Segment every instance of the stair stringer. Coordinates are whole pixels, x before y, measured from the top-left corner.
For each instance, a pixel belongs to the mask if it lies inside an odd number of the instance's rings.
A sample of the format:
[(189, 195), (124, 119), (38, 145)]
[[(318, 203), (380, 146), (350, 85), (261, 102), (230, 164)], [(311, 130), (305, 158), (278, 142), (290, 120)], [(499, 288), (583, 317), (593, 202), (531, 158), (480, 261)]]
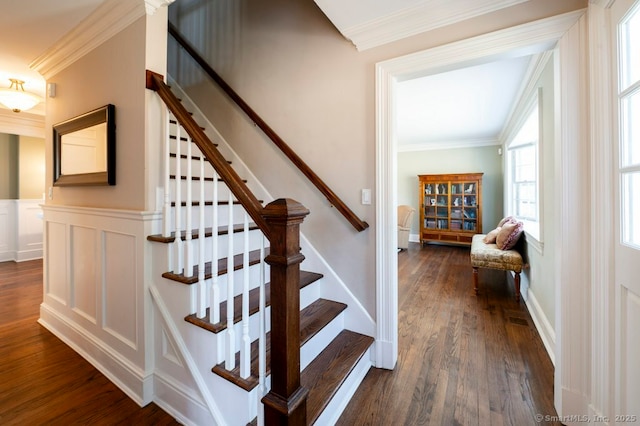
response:
[[(153, 281), (149, 286), (156, 313), (161, 321), (154, 318), (154, 327), (161, 327), (154, 331), (155, 376), (160, 380), (155, 390), (155, 402), (180, 420), (190, 420), (191, 414), (196, 413), (198, 418), (203, 417), (199, 414), (203, 407), (209, 411), (214, 424), (235, 426), (246, 425), (257, 414), (257, 389), (247, 392), (213, 373), (210, 369), (219, 362), (224, 346), (224, 333), (215, 334), (189, 323), (185, 319), (195, 286), (178, 283), (161, 277), (162, 270), (166, 268), (166, 257), (162, 253), (166, 247), (154, 243), (153, 252)], [(161, 331), (163, 331), (177, 354), (178, 363), (165, 360)], [(194, 425), (210, 424), (211, 422), (193, 421)], [(163, 398), (160, 391), (171, 392)], [(200, 395), (201, 399), (193, 398), (193, 395)]]
[[(187, 348), (155, 284), (150, 284), (150, 291), (155, 308), (153, 315), (155, 345), (160, 347), (155, 349), (154, 390), (154, 402), (185, 425), (214, 424), (223, 426), (222, 415), (214, 399), (200, 374), (194, 374), (197, 370), (195, 362)], [(165, 347), (168, 343), (170, 352)]]
[[(346, 284), (313, 245), (309, 239), (301, 231), (300, 238), (301, 248), (305, 258), (302, 267), (324, 275), (321, 294), (334, 300), (344, 303), (349, 306), (345, 313), (345, 328), (370, 336), (376, 336), (376, 323), (357, 297), (351, 291)], [(180, 98), (187, 109), (192, 112), (195, 120), (204, 127), (205, 131), (222, 151), (227, 159), (232, 161), (232, 167), (240, 174), (248, 179), (248, 185), (259, 199), (270, 200), (274, 199), (266, 188), (251, 171), (240, 157), (218, 131), (188, 95), (171, 76), (167, 77), (174, 92)]]

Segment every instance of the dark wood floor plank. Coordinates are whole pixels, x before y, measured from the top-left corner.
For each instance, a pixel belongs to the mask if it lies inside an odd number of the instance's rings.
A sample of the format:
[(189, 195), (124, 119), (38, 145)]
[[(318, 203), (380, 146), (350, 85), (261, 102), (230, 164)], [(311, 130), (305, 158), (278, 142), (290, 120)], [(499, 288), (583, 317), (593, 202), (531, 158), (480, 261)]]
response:
[(22, 262), (0, 262), (0, 425), (107, 425), (124, 424), (147, 425), (178, 425), (174, 419), (153, 403), (141, 408), (82, 357), (37, 323), (42, 295), (42, 260)]
[(410, 244), (409, 250), (398, 253), (399, 286), (398, 290), (399, 354), (397, 366), (393, 371), (372, 369), (341, 416), (338, 425), (379, 425), (386, 424), (409, 425), (513, 425), (536, 424), (535, 414), (555, 416), (553, 404), (553, 367), (524, 304), (515, 302), (513, 291), (507, 284), (505, 272), (480, 269), (481, 292), (477, 297), (472, 290), (469, 248), (445, 246)]

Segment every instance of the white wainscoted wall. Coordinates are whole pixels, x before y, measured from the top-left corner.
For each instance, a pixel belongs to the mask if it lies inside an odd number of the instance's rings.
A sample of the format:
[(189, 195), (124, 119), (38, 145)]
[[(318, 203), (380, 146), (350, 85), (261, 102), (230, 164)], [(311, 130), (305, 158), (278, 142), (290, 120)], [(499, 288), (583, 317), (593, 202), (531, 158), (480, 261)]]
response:
[(42, 209), (40, 205), (44, 202), (40, 199), (19, 199), (15, 200), (0, 200), (0, 262), (7, 261), (23, 261), (42, 258), (43, 254), (43, 232)]
[(39, 322), (90, 362), (138, 403), (144, 405), (153, 399), (153, 362), (152, 307), (148, 288), (150, 267), (145, 261), (149, 244), (146, 240), (146, 236), (158, 231), (160, 218), (157, 214), (137, 211), (58, 206), (44, 205), (44, 246), (45, 252), (43, 298)]

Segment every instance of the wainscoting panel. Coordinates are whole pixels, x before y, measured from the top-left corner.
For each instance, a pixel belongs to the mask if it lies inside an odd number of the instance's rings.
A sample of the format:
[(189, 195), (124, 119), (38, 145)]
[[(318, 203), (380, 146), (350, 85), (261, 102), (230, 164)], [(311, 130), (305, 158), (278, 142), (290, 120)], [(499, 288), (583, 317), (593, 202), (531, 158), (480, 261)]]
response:
[(39, 199), (34, 200), (28, 199), (22, 199), (20, 200), (0, 200), (0, 262), (7, 261), (23, 261), (42, 258), (43, 245), (42, 242), (43, 231), (42, 212), (40, 205), (43, 201)]
[(14, 260), (15, 254), (15, 239), (14, 214), (15, 209), (13, 200), (0, 200), (0, 261), (7, 261)]
[(71, 307), (77, 314), (82, 316), (93, 324), (97, 324), (97, 290), (99, 281), (97, 270), (98, 246), (97, 233), (97, 229), (81, 226), (72, 226), (70, 230), (71, 236), (72, 258), (70, 271), (71, 275)]
[(65, 223), (51, 221), (46, 223), (47, 246), (46, 269), (44, 272), (45, 292), (45, 296), (53, 299), (60, 305), (65, 307), (68, 303), (69, 286), (68, 267), (67, 226)]
[(640, 394), (640, 381), (638, 381), (640, 368), (637, 363), (640, 358), (640, 342), (637, 337), (638, 333), (637, 328), (640, 323), (640, 296), (632, 291), (632, 289), (625, 286), (621, 286), (621, 296), (622, 314), (620, 315), (621, 321), (621, 335), (619, 369), (619, 389), (617, 389), (619, 397), (619, 407), (616, 407), (616, 423), (635, 423), (640, 415), (640, 408), (638, 405), (638, 397)]
[(115, 337), (135, 350), (137, 346), (137, 319), (138, 315), (136, 271), (138, 267), (135, 236), (111, 232), (103, 232), (104, 279), (102, 291), (104, 295), (103, 305), (104, 329)]
[(153, 322), (144, 320), (150, 316), (151, 306), (145, 262), (150, 245), (145, 238), (159, 228), (160, 216), (155, 213), (75, 207), (44, 205), (46, 257), (44, 274), (45, 290), (39, 322), (85, 358), (139, 404), (143, 405), (153, 400), (153, 358), (150, 354), (153, 349)]
[(30, 200), (22, 200), (17, 200), (17, 212), (16, 219), (18, 232), (16, 241), (17, 247), (16, 262), (42, 258), (43, 244), (43, 230), (42, 209), (40, 205), (44, 202), (40, 199)]

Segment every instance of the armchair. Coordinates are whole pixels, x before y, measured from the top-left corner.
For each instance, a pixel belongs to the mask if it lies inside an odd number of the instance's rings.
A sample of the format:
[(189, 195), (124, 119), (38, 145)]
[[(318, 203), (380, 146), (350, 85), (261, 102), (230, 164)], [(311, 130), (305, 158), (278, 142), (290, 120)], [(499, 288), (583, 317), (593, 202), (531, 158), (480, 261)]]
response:
[(409, 235), (410, 231), (412, 217), (416, 210), (412, 207), (407, 205), (400, 205), (397, 212), (398, 220), (398, 248), (402, 250), (408, 248)]

